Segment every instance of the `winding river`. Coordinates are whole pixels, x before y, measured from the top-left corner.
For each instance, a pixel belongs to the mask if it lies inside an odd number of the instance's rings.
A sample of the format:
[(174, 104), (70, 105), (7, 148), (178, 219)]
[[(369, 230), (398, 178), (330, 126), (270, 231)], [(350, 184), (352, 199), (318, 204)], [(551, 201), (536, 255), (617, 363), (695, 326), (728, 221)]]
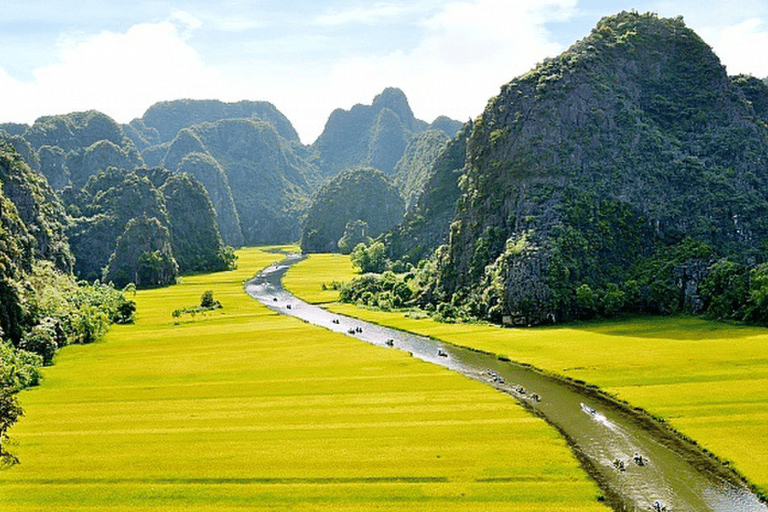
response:
[(606, 501), (616, 510), (638, 511), (713, 512), (768, 512), (768, 507), (717, 462), (671, 433), (660, 424), (605, 398), (592, 389), (567, 383), (547, 376), (527, 366), (500, 360), (494, 356), (336, 314), (302, 301), (283, 289), (281, 281), (288, 268), (303, 257), (291, 254), (285, 261), (266, 268), (247, 284), (246, 293), (272, 309), (333, 331), (349, 335), (384, 348), (404, 350), (425, 361), (443, 366), (508, 394), (535, 414), (541, 416), (563, 434), (577, 457), (606, 494)]

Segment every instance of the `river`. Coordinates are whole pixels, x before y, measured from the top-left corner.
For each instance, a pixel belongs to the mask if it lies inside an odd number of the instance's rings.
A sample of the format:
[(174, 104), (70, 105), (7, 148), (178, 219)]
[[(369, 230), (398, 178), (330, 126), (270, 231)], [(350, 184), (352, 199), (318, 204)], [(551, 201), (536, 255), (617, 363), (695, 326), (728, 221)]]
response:
[(704, 454), (694, 445), (683, 440), (659, 423), (640, 413), (616, 403), (592, 389), (550, 377), (525, 365), (499, 360), (495, 356), (336, 314), (302, 301), (283, 289), (281, 279), (290, 266), (303, 258), (298, 255), (290, 255), (283, 262), (267, 267), (246, 285), (247, 293), (271, 309), (333, 331), (346, 334), (386, 349), (403, 350), (422, 360), (443, 366), (506, 393), (535, 414), (543, 418), (566, 438), (578, 459), (606, 494), (606, 501), (616, 510), (636, 511), (715, 512), (768, 512), (768, 508), (720, 463)]

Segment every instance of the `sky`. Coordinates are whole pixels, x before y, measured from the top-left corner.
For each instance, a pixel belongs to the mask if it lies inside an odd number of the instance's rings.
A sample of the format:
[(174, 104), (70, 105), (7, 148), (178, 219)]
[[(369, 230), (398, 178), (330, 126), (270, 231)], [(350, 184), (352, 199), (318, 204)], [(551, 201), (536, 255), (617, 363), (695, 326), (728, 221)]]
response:
[(680, 16), (712, 47), (731, 75), (743, 73), (768, 78), (768, 0), (742, 0), (736, 3), (719, 0), (640, 1), (568, 0), (216, 0), (21, 0), (0, 0), (0, 122), (29, 123), (41, 116), (96, 109), (125, 124), (140, 116), (155, 102), (184, 98), (269, 101), (288, 117), (306, 145), (316, 140), (333, 110), (368, 103), (387, 86), (402, 88), (416, 117), (430, 122), (442, 114), (463, 122), (476, 117), (503, 85), (586, 36), (601, 18), (625, 10), (656, 13), (662, 17)]

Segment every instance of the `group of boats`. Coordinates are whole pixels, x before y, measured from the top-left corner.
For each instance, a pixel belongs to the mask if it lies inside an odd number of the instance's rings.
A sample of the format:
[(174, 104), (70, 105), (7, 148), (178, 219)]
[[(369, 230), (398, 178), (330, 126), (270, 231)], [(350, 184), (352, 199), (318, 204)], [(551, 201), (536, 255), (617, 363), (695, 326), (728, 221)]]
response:
[[(626, 472), (628, 464), (632, 463), (638, 467), (642, 467), (648, 465), (648, 459), (636, 451), (633, 456), (626, 461), (619, 458), (614, 459), (612, 462), (613, 467), (620, 472)], [(651, 509), (655, 512), (670, 512), (669, 508), (659, 500), (655, 500), (651, 506)], [(599, 415), (598, 411), (582, 402), (580, 405), (582, 410), (589, 415), (594, 417)]]

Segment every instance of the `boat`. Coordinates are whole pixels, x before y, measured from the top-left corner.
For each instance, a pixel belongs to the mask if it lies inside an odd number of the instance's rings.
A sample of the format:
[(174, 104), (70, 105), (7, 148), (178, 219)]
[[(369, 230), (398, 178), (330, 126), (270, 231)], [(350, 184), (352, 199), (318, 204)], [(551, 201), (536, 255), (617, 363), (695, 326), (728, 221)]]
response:
[(593, 408), (590, 407), (582, 402), (580, 405), (582, 410), (591, 416), (595, 415), (597, 411)]

